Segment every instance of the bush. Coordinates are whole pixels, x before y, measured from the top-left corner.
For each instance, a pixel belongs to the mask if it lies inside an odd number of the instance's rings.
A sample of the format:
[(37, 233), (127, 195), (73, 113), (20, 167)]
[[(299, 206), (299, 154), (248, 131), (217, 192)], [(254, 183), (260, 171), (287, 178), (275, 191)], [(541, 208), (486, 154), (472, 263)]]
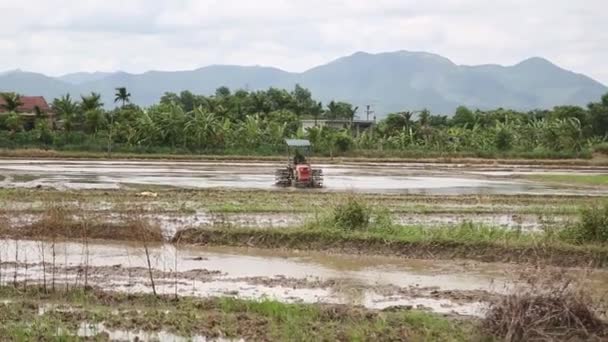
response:
[(334, 225), (338, 228), (346, 230), (358, 230), (368, 228), (370, 221), (370, 209), (355, 199), (350, 199), (347, 203), (337, 206), (334, 211), (334, 218), (333, 216)]
[(562, 233), (562, 238), (577, 243), (591, 242), (606, 243), (608, 242), (608, 204), (601, 206), (591, 206), (593, 207), (583, 209), (580, 214), (579, 222), (566, 229)]
[(349, 133), (342, 132), (338, 134), (337, 134), (335, 138), (335, 145), (338, 151), (341, 152), (345, 152), (350, 150), (353, 144), (353, 140)]
[(593, 147), (593, 151), (597, 153), (602, 153), (600, 154), (608, 155), (608, 143), (601, 143), (594, 146)]

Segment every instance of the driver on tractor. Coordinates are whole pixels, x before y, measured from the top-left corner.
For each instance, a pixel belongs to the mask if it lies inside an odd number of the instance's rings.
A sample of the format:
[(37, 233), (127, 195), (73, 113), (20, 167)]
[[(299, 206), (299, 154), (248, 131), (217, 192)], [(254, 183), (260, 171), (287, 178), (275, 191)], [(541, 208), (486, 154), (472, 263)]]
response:
[(294, 165), (303, 164), (307, 163), (306, 162), (306, 159), (304, 155), (298, 150), (296, 148), (293, 160)]

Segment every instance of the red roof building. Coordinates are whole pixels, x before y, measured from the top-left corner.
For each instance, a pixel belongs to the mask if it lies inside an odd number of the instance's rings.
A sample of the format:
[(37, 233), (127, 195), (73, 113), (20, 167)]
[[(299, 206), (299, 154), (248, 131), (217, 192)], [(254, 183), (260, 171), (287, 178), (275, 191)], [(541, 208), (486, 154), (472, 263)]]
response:
[[(21, 105), (17, 108), (17, 112), (30, 114), (36, 113), (36, 108), (38, 108), (41, 113), (50, 113), (50, 108), (48, 104), (43, 96), (21, 96), (20, 99)], [(4, 99), (0, 96), (0, 113), (6, 112), (4, 105), (5, 103)]]

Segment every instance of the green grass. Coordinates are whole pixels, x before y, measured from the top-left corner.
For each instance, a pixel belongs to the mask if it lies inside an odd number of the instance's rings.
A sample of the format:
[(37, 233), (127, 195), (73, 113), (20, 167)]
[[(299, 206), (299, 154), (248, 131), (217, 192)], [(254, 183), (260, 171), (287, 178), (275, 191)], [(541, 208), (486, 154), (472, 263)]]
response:
[[(201, 335), (211, 338), (221, 336), (231, 338), (244, 338), (248, 340), (297, 341), (343, 341), (394, 340), (433, 341), (467, 341), (473, 336), (481, 336), (474, 321), (452, 320), (431, 313), (414, 310), (375, 311), (352, 306), (313, 304), (287, 304), (269, 300), (258, 301), (227, 298), (201, 299), (186, 297), (176, 300), (171, 297), (154, 297), (150, 295), (131, 295), (93, 291), (84, 294), (81, 289), (45, 294), (38, 289), (32, 287), (23, 292), (10, 287), (0, 287), (0, 299), (10, 299), (10, 303), (0, 304), (0, 334), (9, 340), (22, 341), (32, 340), (73, 341), (80, 322), (103, 323), (107, 328), (134, 331), (157, 331), (162, 329), (181, 336)], [(74, 310), (52, 310), (38, 316), (38, 306), (49, 303)]]
[(549, 174), (544, 175), (534, 175), (526, 176), (527, 179), (536, 181), (540, 181), (549, 183), (553, 183), (573, 185), (587, 185), (591, 186), (596, 185), (608, 185), (608, 174), (588, 175), (567, 175)]
[(237, 227), (223, 228), (197, 228), (180, 231), (176, 237), (181, 243), (188, 243), (229, 246), (253, 246), (265, 248), (278, 248), (319, 250), (344, 253), (365, 254), (378, 254), (416, 258), (454, 259), (459, 258), (491, 262), (548, 263), (558, 266), (588, 266), (604, 267), (608, 265), (608, 245), (593, 243), (578, 244), (562, 239), (557, 230), (538, 233), (526, 233), (514, 230), (467, 223), (455, 226), (429, 227), (423, 225), (405, 226), (394, 225), (386, 226), (371, 225), (368, 229), (353, 231), (338, 229), (323, 219), (320, 221), (296, 228), (273, 228), (261, 229)]

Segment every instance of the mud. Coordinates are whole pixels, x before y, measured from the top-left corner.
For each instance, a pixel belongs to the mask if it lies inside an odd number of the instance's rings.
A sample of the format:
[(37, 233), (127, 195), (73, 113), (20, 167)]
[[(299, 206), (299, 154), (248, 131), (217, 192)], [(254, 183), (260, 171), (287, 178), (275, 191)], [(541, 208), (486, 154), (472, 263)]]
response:
[[(24, 187), (28, 188), (47, 187), (59, 189), (117, 189), (134, 185), (148, 185), (184, 188), (231, 188), (274, 189), (273, 169), (283, 165), (275, 163), (195, 162), (127, 161), (79, 161), (57, 160), (0, 160), (0, 171), (6, 178), (0, 182), (0, 187)], [(413, 163), (403, 164), (377, 164), (366, 164), (318, 165), (325, 173), (325, 188), (317, 191), (349, 191), (378, 193), (449, 194), (517, 194), (526, 193), (549, 194), (607, 194), (608, 190), (604, 189), (581, 190), (573, 188), (556, 188), (533, 182), (514, 179), (513, 176), (547, 171), (542, 168), (532, 166), (436, 164)], [(599, 167), (573, 170), (582, 173), (606, 173), (608, 169)], [(569, 168), (550, 170), (556, 172), (570, 172)]]
[[(391, 258), (364, 258), (341, 256), (331, 256), (315, 253), (274, 253), (252, 249), (201, 248), (189, 247), (180, 248), (177, 252), (170, 246), (150, 248), (151, 262), (154, 268), (153, 276), (159, 293), (189, 296), (233, 296), (241, 298), (272, 298), (288, 302), (354, 304), (374, 308), (407, 305), (415, 307), (422, 306), (438, 312), (480, 315), (484, 306), (484, 296), (464, 298), (473, 292), (485, 293), (493, 286), (491, 273), (484, 274), (464, 273), (462, 265), (456, 273), (454, 265), (400, 260)], [(88, 248), (88, 258), (90, 266), (86, 269), (89, 285), (130, 293), (151, 292), (151, 287), (143, 249), (133, 245), (122, 245), (90, 244)], [(40, 242), (3, 240), (0, 244), (2, 284), (14, 281), (16, 269), (18, 283), (28, 279), (28, 284), (46, 282), (50, 286), (53, 268), (49, 261), (52, 254), (50, 245), (41, 246)], [(72, 286), (84, 284), (84, 268), (85, 246), (75, 243), (59, 243), (55, 245), (56, 258), (55, 277), (57, 283), (67, 283)], [(18, 256), (20, 264), (16, 265), (9, 260), (15, 257), (15, 248), (19, 249)], [(45, 252), (45, 265), (41, 263), (43, 248)], [(175, 272), (176, 255), (178, 260)]]
[[(369, 308), (382, 309), (401, 306), (420, 307), (437, 312), (479, 316), (483, 314), (487, 303), (490, 299), (507, 291), (514, 278), (508, 275), (522, 270), (522, 267), (506, 264), (420, 260), (406, 260), (388, 257), (330, 255), (312, 252), (296, 252), (233, 248), (204, 248), (184, 246), (176, 250), (170, 245), (150, 247), (150, 260), (157, 292), (161, 294), (204, 297), (213, 296), (227, 296), (251, 299), (270, 298), (288, 302), (325, 303), (362, 305)], [(141, 246), (130, 244), (121, 245), (93, 243), (86, 246), (76, 243), (58, 243), (54, 246), (40, 242), (0, 240), (0, 284), (25, 281), (29, 284), (45, 282), (49, 287), (53, 276), (56, 282), (76, 286), (84, 285), (86, 273), (88, 285), (126, 293), (150, 293), (151, 286), (145, 253)], [(608, 272), (598, 271), (593, 274), (594, 284), (598, 292), (606, 291), (608, 284)], [(53, 248), (55, 252), (55, 269), (51, 261)], [(14, 263), (16, 248), (18, 263)]]

